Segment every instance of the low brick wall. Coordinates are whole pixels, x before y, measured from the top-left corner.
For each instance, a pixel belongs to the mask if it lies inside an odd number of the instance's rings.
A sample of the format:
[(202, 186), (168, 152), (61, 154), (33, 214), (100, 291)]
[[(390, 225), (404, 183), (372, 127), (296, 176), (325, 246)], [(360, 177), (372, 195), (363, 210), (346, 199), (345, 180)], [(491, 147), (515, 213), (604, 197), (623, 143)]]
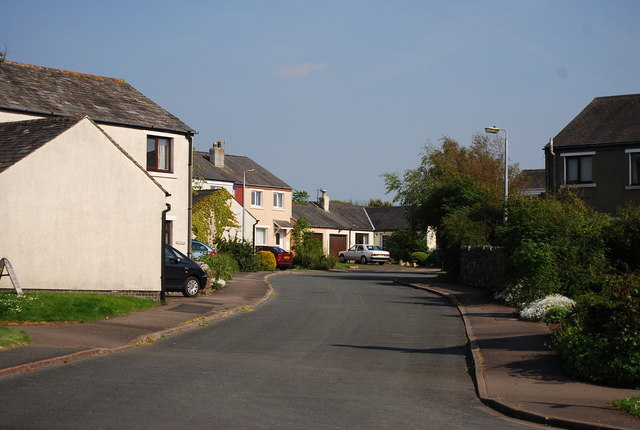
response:
[(483, 288), (488, 290), (493, 289), (499, 284), (502, 277), (502, 251), (501, 247), (487, 246), (468, 246), (461, 247), (460, 264), (460, 282), (465, 285)]

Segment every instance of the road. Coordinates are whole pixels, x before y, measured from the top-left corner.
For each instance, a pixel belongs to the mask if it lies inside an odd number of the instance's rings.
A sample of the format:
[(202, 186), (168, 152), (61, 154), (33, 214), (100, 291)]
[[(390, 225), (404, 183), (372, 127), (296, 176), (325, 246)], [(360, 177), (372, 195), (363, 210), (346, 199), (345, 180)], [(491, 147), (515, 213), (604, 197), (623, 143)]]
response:
[(257, 308), (200, 328), (141, 347), (3, 379), (0, 383), (1, 414), (0, 428), (71, 429), (147, 428), (152, 429), (181, 428), (376, 429), (503, 429), (530, 428), (534, 426), (504, 418), (482, 406), (475, 395), (473, 383), (467, 371), (464, 328), (457, 310), (440, 297), (391, 283), (393, 273), (373, 272), (310, 272), (273, 277), (270, 281), (277, 295)]

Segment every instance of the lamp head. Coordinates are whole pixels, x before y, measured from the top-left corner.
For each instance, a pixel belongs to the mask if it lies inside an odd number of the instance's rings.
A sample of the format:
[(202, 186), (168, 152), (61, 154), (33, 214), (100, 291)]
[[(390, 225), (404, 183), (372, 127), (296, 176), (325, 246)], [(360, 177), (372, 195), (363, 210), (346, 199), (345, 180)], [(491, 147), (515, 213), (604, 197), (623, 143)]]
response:
[(492, 127), (485, 127), (485, 131), (486, 133), (497, 134), (501, 129), (494, 126)]

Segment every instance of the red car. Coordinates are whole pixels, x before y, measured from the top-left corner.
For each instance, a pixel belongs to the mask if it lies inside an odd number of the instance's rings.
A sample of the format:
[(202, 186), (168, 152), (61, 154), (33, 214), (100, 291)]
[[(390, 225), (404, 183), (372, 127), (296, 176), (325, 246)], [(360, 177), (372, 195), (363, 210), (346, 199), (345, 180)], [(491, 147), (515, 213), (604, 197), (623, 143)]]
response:
[(290, 253), (279, 247), (275, 246), (256, 246), (256, 251), (266, 251), (270, 252), (275, 256), (276, 262), (276, 267), (282, 270), (284, 270), (293, 265), (293, 254)]

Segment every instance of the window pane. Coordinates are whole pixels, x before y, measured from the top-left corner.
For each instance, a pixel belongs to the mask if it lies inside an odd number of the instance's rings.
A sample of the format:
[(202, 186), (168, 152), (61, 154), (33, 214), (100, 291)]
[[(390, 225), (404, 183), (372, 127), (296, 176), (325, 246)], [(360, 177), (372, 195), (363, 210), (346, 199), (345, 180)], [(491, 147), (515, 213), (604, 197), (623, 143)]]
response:
[(252, 191), (251, 198), (251, 205), (261, 207), (262, 205), (262, 192), (260, 191)]
[(580, 182), (592, 182), (592, 159), (591, 155), (586, 157), (579, 157), (580, 163)]
[(273, 194), (273, 203), (274, 207), (279, 208), (283, 208), (283, 193), (274, 192), (276, 193)]
[(640, 185), (639, 177), (640, 165), (640, 153), (632, 153), (631, 155), (630, 153), (631, 161), (631, 184), (634, 185)]
[(578, 158), (572, 158), (566, 157), (566, 179), (567, 183), (573, 183), (578, 182)]
[(147, 138), (147, 168), (157, 168), (156, 151), (156, 140), (153, 138)]
[(147, 169), (152, 170), (171, 171), (171, 141), (169, 138), (147, 137)]
[(170, 170), (170, 143), (168, 139), (160, 138), (158, 140), (158, 166), (157, 166), (159, 170)]
[(266, 229), (264, 228), (256, 228), (255, 233), (255, 242), (256, 244), (265, 245), (266, 243)]

